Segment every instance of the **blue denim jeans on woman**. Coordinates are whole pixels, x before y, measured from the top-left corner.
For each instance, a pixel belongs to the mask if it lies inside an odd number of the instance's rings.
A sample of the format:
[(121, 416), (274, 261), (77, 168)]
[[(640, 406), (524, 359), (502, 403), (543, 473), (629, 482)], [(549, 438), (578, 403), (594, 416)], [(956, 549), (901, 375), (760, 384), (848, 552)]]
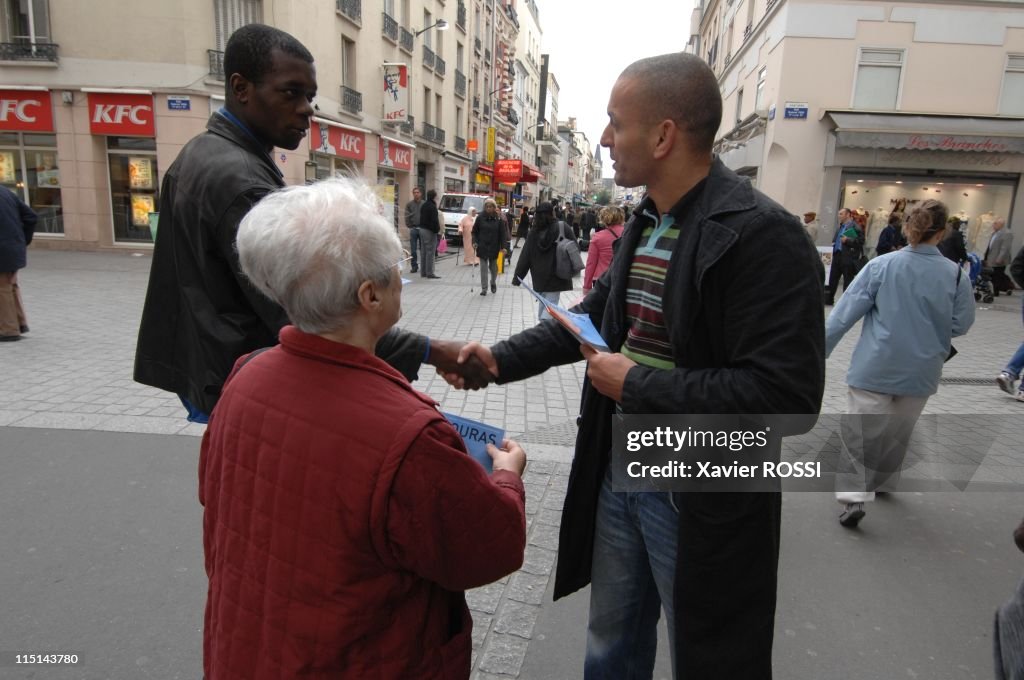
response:
[[(657, 625), (662, 608), (665, 612), (670, 642), (674, 638), (673, 592), (676, 568), (678, 512), (667, 492), (612, 492), (611, 487), (611, 469), (605, 475), (599, 498), (595, 531), (590, 606), (584, 680), (648, 680), (652, 677), (657, 651)], [(670, 643), (673, 670), (675, 668), (674, 645)]]
[[(1024, 343), (1023, 341), (1007, 365), (1004, 370), (1012, 375), (1015, 379), (1019, 379), (1021, 375), (1021, 371), (1024, 370)], [(1024, 323), (1024, 303), (1022, 303), (1022, 323)]]

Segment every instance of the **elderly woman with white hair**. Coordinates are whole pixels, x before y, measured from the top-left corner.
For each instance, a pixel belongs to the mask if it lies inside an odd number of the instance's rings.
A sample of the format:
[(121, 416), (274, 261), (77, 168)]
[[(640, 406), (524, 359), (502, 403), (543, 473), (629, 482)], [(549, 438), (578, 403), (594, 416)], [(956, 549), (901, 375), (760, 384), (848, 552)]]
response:
[(521, 566), (525, 547), (524, 452), (514, 441), (488, 447), (494, 470), (490, 476), (468, 454), (456, 430), (442, 417), (431, 397), (416, 392), (403, 376), (373, 354), (376, 343), (401, 317), (401, 266), (407, 259), (372, 190), (358, 181), (340, 179), (284, 189), (265, 198), (241, 221), (237, 241), (242, 270), (257, 288), (284, 308), (293, 324), (281, 330), (279, 346), (240, 359), (227, 382), (203, 440), (200, 461), (200, 500), (204, 507), (204, 552), (209, 584), (204, 630), (205, 677), (469, 678), (472, 622), (462, 591), (497, 580)]

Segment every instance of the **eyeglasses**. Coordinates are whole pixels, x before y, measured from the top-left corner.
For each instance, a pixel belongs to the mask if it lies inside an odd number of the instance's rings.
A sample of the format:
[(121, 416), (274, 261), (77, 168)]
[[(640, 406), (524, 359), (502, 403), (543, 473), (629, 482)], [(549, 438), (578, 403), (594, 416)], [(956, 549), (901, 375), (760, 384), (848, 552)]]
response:
[(400, 274), (404, 271), (404, 264), (411, 260), (412, 256), (408, 250), (404, 249), (402, 250), (404, 257), (395, 264)]

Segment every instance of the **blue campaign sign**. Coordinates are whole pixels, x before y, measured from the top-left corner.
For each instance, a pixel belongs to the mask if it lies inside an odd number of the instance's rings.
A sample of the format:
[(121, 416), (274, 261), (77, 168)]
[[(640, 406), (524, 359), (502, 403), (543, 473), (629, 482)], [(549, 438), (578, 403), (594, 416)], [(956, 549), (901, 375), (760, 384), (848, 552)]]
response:
[(805, 103), (787, 102), (785, 107), (784, 118), (787, 119), (808, 119), (808, 105)]
[(168, 110), (189, 111), (190, 109), (190, 97), (186, 96), (168, 96)]

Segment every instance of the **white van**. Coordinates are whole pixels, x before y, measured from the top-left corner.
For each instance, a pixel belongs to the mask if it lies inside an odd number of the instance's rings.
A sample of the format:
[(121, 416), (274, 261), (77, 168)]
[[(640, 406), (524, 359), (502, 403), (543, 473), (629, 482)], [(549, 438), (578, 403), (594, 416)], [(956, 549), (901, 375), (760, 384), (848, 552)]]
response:
[(482, 214), (484, 201), (491, 196), (483, 194), (449, 193), (443, 196), (439, 203), (439, 209), (443, 215), (443, 228), (446, 240), (456, 243), (461, 243), (461, 237), (459, 233), (459, 223), (467, 214), (471, 207), (476, 209), (477, 214)]

